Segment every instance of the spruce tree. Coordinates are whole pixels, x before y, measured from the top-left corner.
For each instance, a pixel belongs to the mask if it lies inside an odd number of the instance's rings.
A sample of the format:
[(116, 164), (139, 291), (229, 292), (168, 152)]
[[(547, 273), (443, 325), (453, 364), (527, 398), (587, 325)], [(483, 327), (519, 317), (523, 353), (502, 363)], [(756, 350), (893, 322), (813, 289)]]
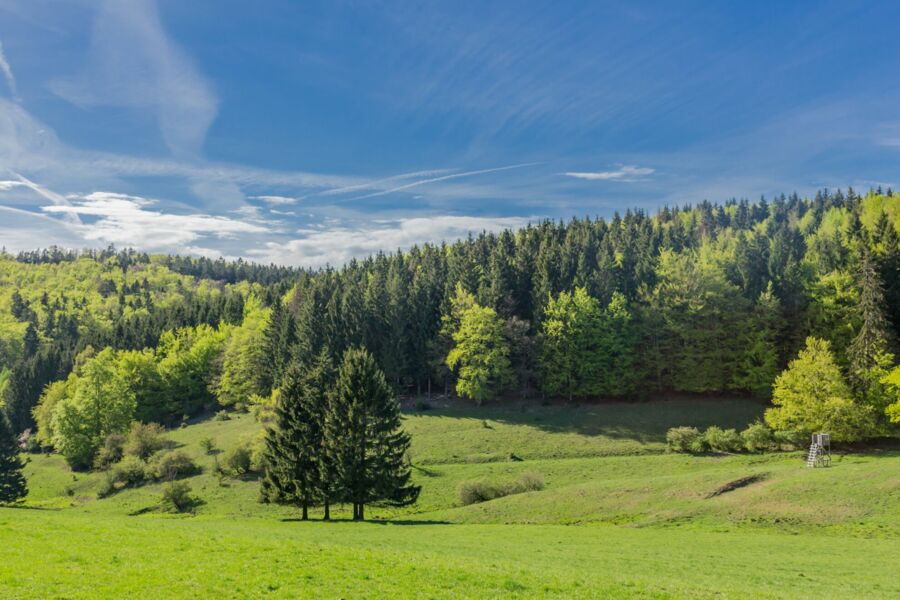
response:
[(417, 499), (420, 488), (410, 484), (410, 469), (405, 457), (410, 441), (409, 436), (401, 428), (399, 404), (371, 354), (364, 349), (349, 349), (344, 354), (334, 395), (326, 418), (325, 435), (326, 453), (335, 477), (335, 491), (341, 500), (352, 503), (354, 520), (364, 520), (364, 505), (375, 502), (396, 506), (411, 504)]
[(22, 472), (23, 466), (18, 454), (19, 450), (16, 438), (6, 418), (0, 412), (0, 503), (12, 503), (24, 498), (27, 493), (26, 481)]
[(860, 324), (858, 333), (848, 347), (852, 378), (856, 385), (864, 394), (868, 394), (867, 373), (879, 364), (879, 356), (887, 351), (887, 324), (882, 311), (884, 296), (881, 280), (875, 263), (868, 250), (864, 248), (861, 255), (858, 271), (859, 302), (858, 309)]
[(303, 521), (308, 519), (308, 507), (320, 500), (324, 500), (328, 519), (327, 498), (323, 493), (324, 487), (320, 462), (323, 456), (323, 426), (327, 397), (333, 381), (333, 371), (327, 351), (323, 350), (311, 366), (305, 368), (294, 362), (286, 371), (275, 411), (275, 423), (267, 430), (264, 450), (265, 472), (261, 485), (261, 501), (297, 506), (301, 508)]

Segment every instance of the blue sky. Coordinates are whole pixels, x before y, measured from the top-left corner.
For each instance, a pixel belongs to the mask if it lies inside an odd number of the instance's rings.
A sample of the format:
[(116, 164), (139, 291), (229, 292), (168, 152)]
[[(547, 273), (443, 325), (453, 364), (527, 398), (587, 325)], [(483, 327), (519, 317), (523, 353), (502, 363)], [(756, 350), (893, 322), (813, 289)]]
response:
[(522, 224), (545, 217), (612, 216), (613, 211), (796, 191), (806, 195), (821, 187), (895, 186), (900, 180), (900, 47), (891, 27), (900, 20), (900, 5), (890, 2), (394, 2), (82, 1), (0, 0), (0, 244), (15, 250), (53, 244), (80, 247), (113, 244), (160, 252), (179, 252), (313, 266), (342, 263), (350, 257)]

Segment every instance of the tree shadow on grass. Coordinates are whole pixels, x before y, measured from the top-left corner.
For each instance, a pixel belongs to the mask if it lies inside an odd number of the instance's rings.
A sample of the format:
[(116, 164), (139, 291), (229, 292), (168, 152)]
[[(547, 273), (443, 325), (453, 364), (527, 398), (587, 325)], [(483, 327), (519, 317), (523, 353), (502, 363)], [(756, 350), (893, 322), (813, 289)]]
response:
[(445, 525), (453, 524), (449, 521), (437, 520), (383, 519), (369, 519), (361, 521), (355, 521), (351, 518), (333, 518), (327, 521), (320, 518), (311, 518), (305, 521), (298, 517), (289, 517), (280, 519), (281, 522), (290, 523), (297, 522), (301, 523), (305, 522), (345, 524), (350, 523), (363, 523), (383, 525), (394, 525), (409, 526), (420, 525), (424, 526)]
[(603, 436), (614, 439), (631, 440), (641, 443), (664, 443), (667, 429), (678, 426), (693, 426), (703, 429), (711, 425), (727, 428), (743, 429), (755, 420), (761, 418), (766, 405), (758, 400), (729, 397), (677, 396), (645, 401), (597, 401), (574, 404), (562, 402), (542, 402), (538, 400), (516, 400), (504, 399), (480, 406), (463, 399), (456, 399), (446, 406), (428, 411), (406, 413), (423, 420), (446, 418), (472, 419), (477, 426), (489, 432), (495, 428), (483, 426), (488, 420), (507, 425), (528, 426), (551, 433), (575, 433), (587, 436)]

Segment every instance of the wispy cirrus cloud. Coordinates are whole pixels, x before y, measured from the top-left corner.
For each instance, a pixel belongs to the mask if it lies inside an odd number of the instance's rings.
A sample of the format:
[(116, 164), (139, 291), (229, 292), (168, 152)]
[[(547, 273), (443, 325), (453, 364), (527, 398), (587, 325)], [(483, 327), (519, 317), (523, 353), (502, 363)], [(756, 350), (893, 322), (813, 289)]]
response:
[(594, 180), (632, 182), (641, 181), (645, 180), (647, 176), (652, 175), (656, 170), (648, 167), (640, 167), (633, 165), (624, 165), (614, 170), (593, 172), (565, 172), (564, 175), (585, 180)]
[(196, 69), (187, 55), (164, 31), (155, 3), (138, 0), (106, 0), (100, 6), (94, 20), (89, 58), (84, 69), (76, 76), (53, 81), (49, 87), (61, 97), (81, 107), (121, 107), (150, 111), (155, 115), (165, 142), (172, 153), (178, 158), (195, 158), (200, 156), (207, 131), (217, 113), (218, 100), (209, 82)]
[(296, 203), (298, 199), (294, 197), (275, 195), (259, 195), (257, 196), (252, 196), (251, 199), (258, 200), (266, 204), (276, 206), (292, 205)]
[(6, 57), (2, 43), (0, 41), (0, 71), (5, 79), (11, 95), (16, 101), (20, 101), (16, 80), (14, 76), (10, 65)]

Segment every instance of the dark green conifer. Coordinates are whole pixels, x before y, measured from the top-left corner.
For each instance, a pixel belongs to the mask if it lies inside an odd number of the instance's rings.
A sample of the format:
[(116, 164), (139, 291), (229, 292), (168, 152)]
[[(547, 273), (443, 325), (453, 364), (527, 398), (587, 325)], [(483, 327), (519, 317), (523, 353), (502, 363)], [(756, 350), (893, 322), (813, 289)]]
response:
[(326, 519), (328, 515), (327, 503), (329, 499), (324, 492), (328, 489), (322, 478), (326, 473), (321, 464), (323, 457), (323, 430), (324, 412), (328, 402), (327, 397), (333, 381), (333, 372), (328, 354), (324, 349), (311, 366), (304, 368), (295, 362), (286, 371), (275, 411), (275, 422), (267, 431), (264, 457), (265, 471), (261, 486), (261, 501), (297, 506), (301, 508), (303, 521), (308, 518), (308, 508), (319, 500), (326, 504)]
[(354, 520), (364, 520), (364, 505), (375, 502), (395, 506), (409, 505), (417, 499), (420, 488), (410, 484), (410, 468), (405, 457), (411, 439), (401, 428), (399, 404), (371, 354), (361, 349), (350, 349), (345, 352), (339, 372), (337, 384), (325, 422), (325, 439), (328, 459), (335, 476), (335, 490), (341, 500), (352, 503)]
[(16, 437), (5, 417), (0, 412), (0, 503), (13, 503), (27, 496), (27, 485), (22, 470), (23, 465), (19, 456), (19, 450)]

